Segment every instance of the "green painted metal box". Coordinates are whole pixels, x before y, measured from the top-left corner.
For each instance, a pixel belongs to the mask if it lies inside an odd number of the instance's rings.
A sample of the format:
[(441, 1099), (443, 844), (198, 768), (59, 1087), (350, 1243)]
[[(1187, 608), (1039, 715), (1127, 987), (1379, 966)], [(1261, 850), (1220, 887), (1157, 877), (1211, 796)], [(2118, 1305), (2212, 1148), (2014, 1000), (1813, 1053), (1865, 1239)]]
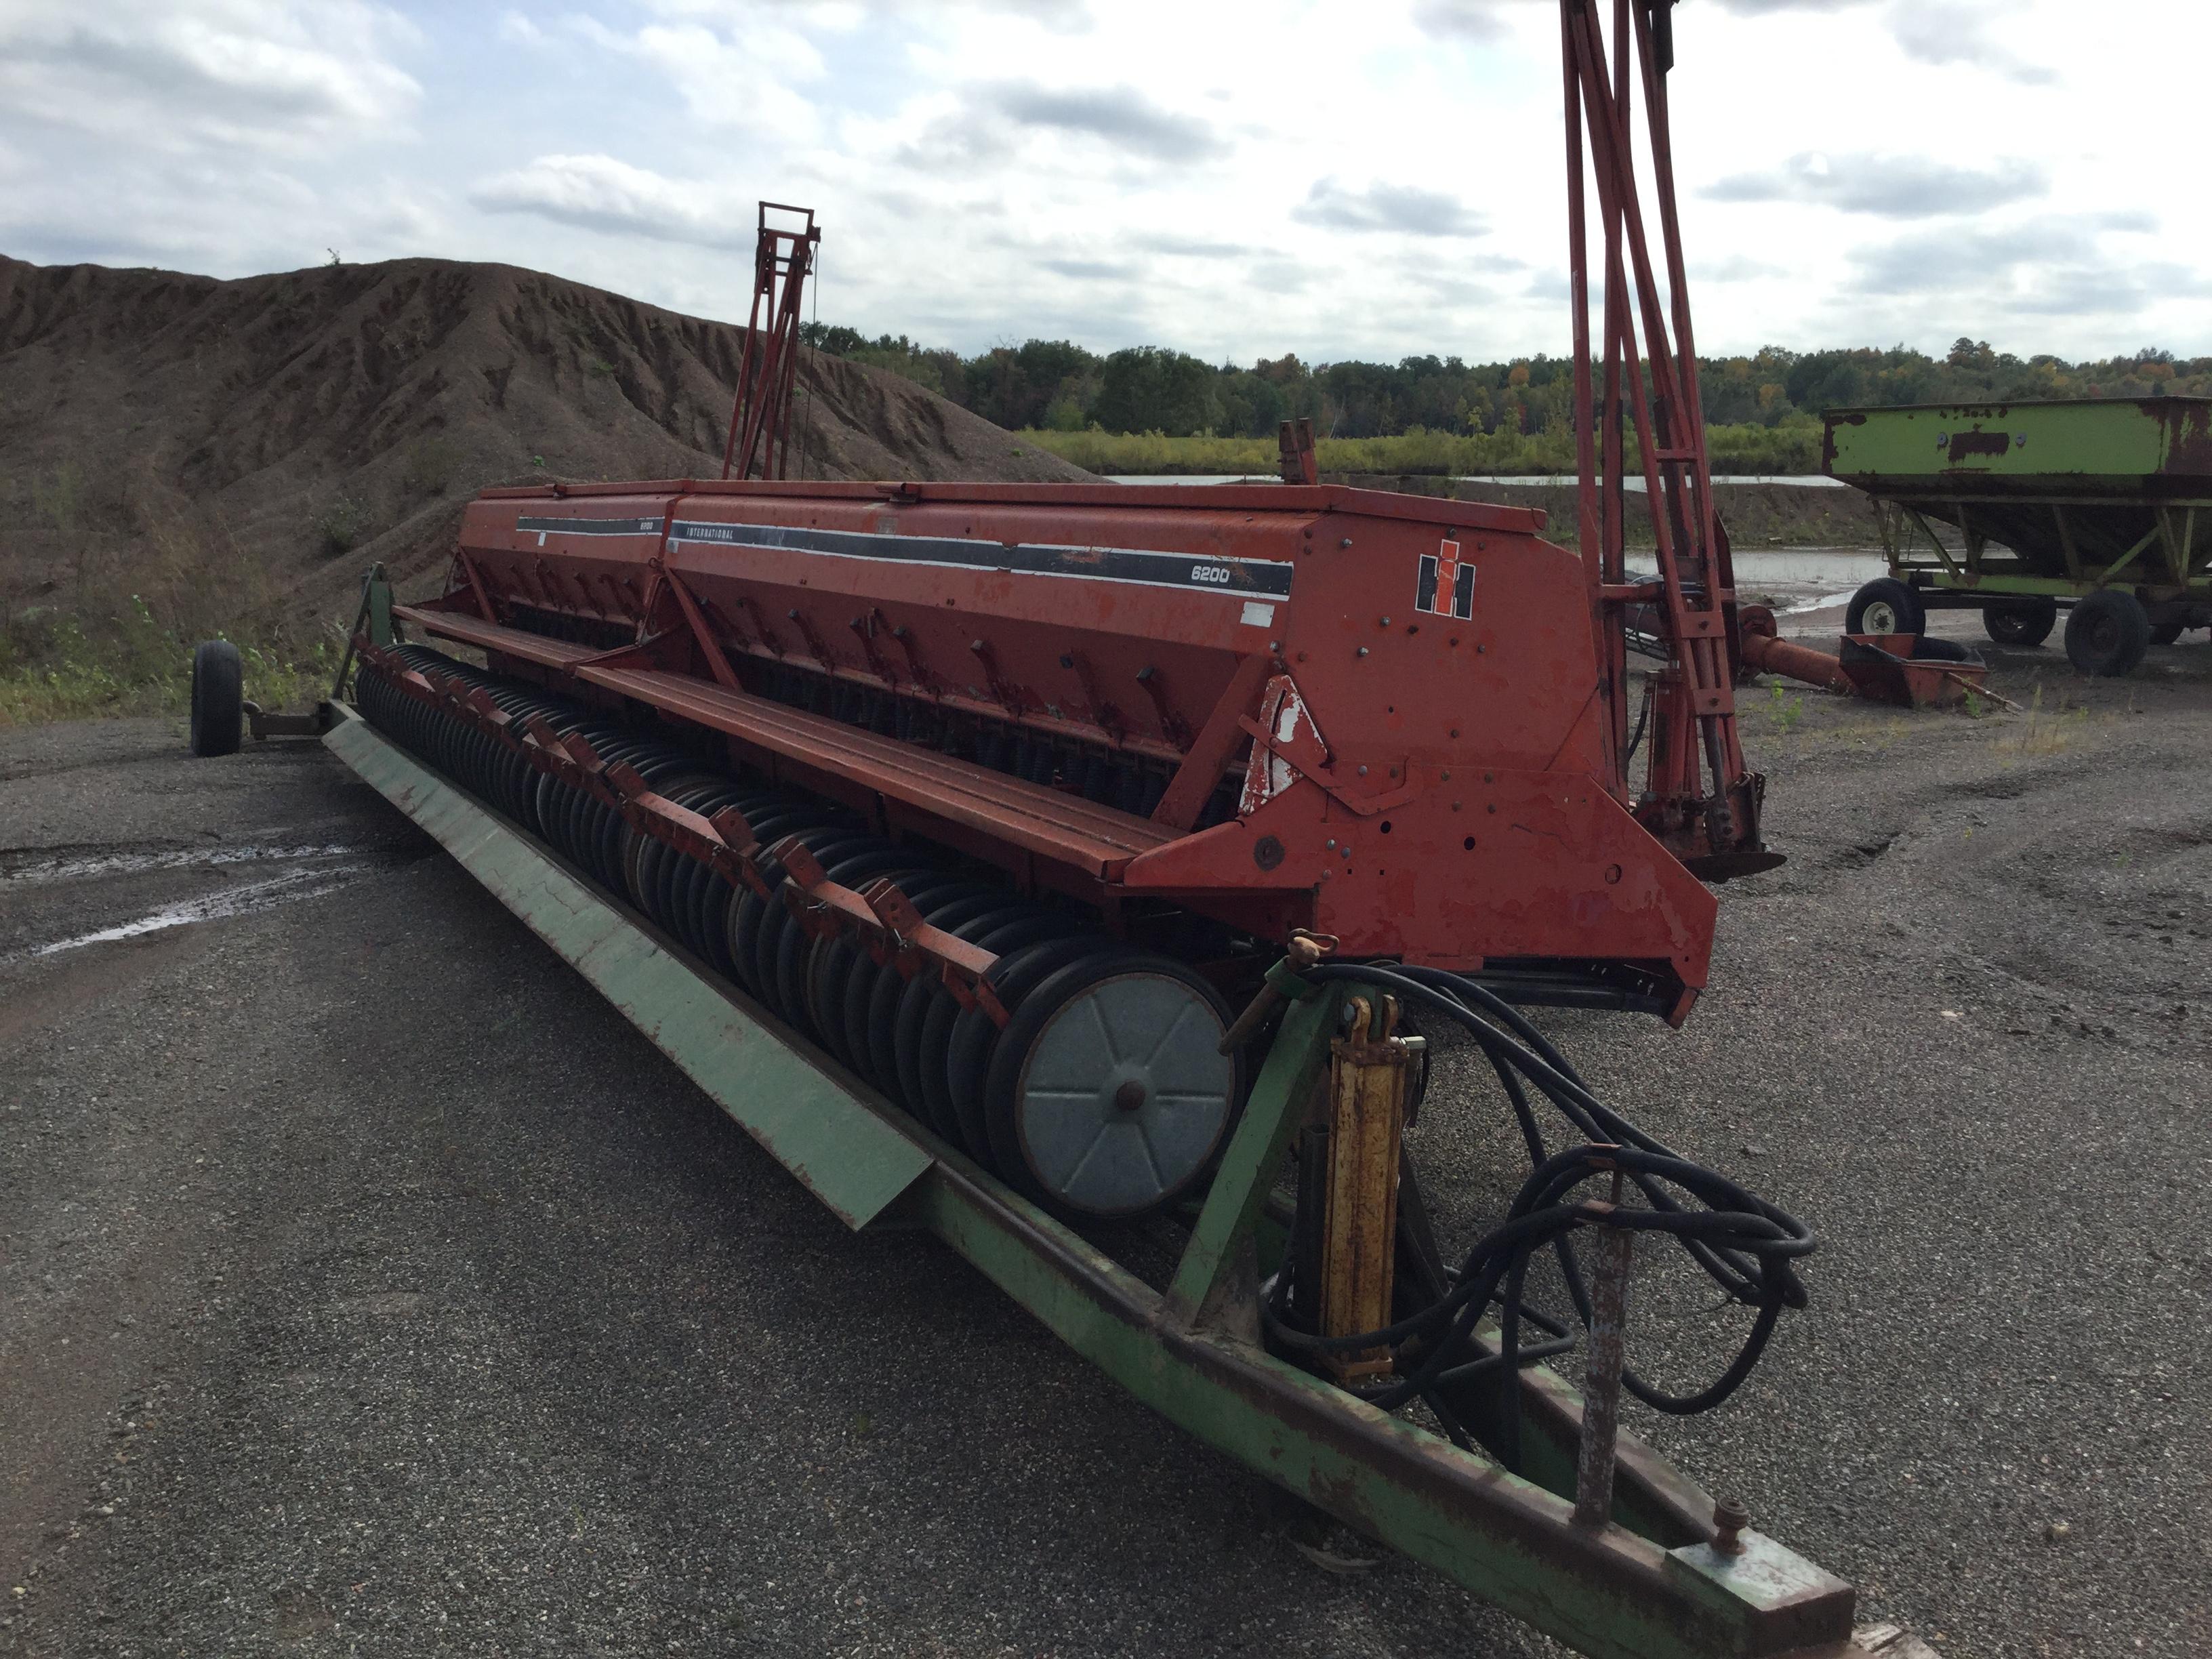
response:
[[(2212, 547), (2212, 398), (2160, 398), (1842, 409), (1826, 413), (1823, 470), (1875, 496), (1905, 532), (1890, 541), (1893, 573), (1930, 589), (2072, 598), (2108, 585), (2135, 588), (2146, 603), (2204, 594)], [(1965, 547), (1948, 550), (1932, 526), (1940, 522), (1955, 529)]]
[(2027, 495), (2212, 493), (2212, 398), (2165, 398), (1837, 410), (1826, 413), (1823, 467), (1833, 477), (1885, 494), (1888, 485), (2014, 489)]

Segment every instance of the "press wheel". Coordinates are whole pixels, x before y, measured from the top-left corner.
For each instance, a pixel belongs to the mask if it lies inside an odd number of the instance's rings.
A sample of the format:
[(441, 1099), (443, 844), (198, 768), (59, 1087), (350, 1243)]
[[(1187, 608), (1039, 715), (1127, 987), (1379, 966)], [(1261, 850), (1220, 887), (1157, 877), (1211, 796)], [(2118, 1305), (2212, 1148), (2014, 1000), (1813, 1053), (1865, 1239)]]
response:
[(1243, 1080), (1239, 1059), (1218, 1052), (1231, 1018), (1226, 1005), (1204, 978), (1168, 958), (1109, 957), (1076, 963), (1049, 975), (1025, 999), (996, 1044), (985, 1090), (993, 1161), (1009, 1182), (1055, 1207), (1095, 1216), (1127, 1216), (1170, 1203), (1200, 1178), (1212, 1160), (1241, 1103)]

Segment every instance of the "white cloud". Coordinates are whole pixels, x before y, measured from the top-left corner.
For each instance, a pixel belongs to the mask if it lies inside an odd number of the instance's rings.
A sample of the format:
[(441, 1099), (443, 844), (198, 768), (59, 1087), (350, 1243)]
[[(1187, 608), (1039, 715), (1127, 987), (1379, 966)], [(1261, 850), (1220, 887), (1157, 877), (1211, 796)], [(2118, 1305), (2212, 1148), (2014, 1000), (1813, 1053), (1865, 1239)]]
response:
[(1730, 175), (1714, 183), (1703, 192), (1712, 200), (1753, 203), (1797, 201), (1832, 206), (1845, 211), (1905, 219), (1974, 213), (2043, 195), (2049, 187), (2048, 172), (2037, 163), (2002, 157), (1984, 165), (1963, 166), (1923, 154), (1896, 155), (1808, 152), (1790, 157), (1780, 167), (1765, 172)]
[[(967, 0), (648, 0), (422, 8), (414, 26), (371, 0), (0, 1), (0, 250), (43, 259), (157, 259), (221, 273), (408, 252), (512, 260), (708, 315), (743, 314), (755, 198), (801, 202), (822, 214), (821, 317), (959, 347), (1064, 333), (1098, 347), (1155, 341), (1214, 358), (1523, 355), (1566, 347), (1557, 0), (1381, 0), (1376, 4)], [(1940, 348), (1965, 331), (2008, 349), (2089, 355), (2155, 340), (2179, 351), (2212, 350), (2212, 315), (2189, 273), (2212, 270), (2212, 223), (2172, 210), (2154, 244), (2113, 224), (2199, 194), (2185, 146), (2143, 146), (2128, 122), (2084, 122), (2080, 111), (2140, 106), (2146, 64), (2212, 60), (2212, 9), (2191, 0), (2132, 0), (2085, 31), (2075, 0), (2021, 0), (2003, 15), (1929, 0), (1711, 0), (1675, 9), (1674, 149), (1704, 348), (1905, 340)], [(1972, 124), (1923, 147), (1838, 137), (1915, 131), (1965, 97)]]
[(1482, 235), (1485, 227), (1481, 216), (1448, 192), (1376, 180), (1360, 188), (1347, 187), (1331, 176), (1316, 181), (1291, 216), (1298, 222), (1330, 229), (1358, 233), (1377, 232), (1429, 237), (1468, 237)]
[(471, 203), (491, 213), (533, 215), (554, 222), (607, 234), (726, 249), (750, 246), (756, 229), (752, 204), (731, 198), (712, 187), (683, 183), (602, 155), (550, 155), (483, 181), (468, 193)]
[[(335, 245), (352, 257), (388, 257), (434, 245), (442, 232), (435, 184), (418, 177), (401, 182), (424, 103), (423, 88), (404, 61), (422, 43), (418, 30), (394, 10), (358, 0), (121, 0), (72, 7), (0, 0), (0, 149), (38, 157), (0, 193), (0, 249), (33, 259), (154, 263), (227, 273), (309, 264)], [(314, 181), (317, 169), (350, 162), (337, 181)]]
[(53, 6), (17, 0), (0, 8), (0, 105), (12, 122), (80, 129), (149, 147), (246, 146), (280, 150), (345, 139), (405, 121), (418, 106), (422, 88), (389, 57), (393, 46), (414, 37), (412, 26), (390, 9), (355, 0), (127, 0), (98, 6)]
[[(708, 127), (734, 129), (795, 143), (811, 143), (821, 136), (820, 113), (815, 103), (797, 88), (825, 78), (828, 67), (817, 45), (789, 21), (789, 8), (734, 6), (683, 9), (680, 21), (649, 23), (627, 33), (592, 17), (571, 16), (565, 29), (589, 49), (614, 60), (618, 73), (638, 71), (673, 92), (691, 118)], [(698, 13), (717, 14), (714, 21), (699, 21)]]
[(1909, 58), (1938, 67), (1954, 65), (1987, 70), (2025, 85), (2051, 85), (2059, 78), (2053, 69), (2021, 56), (2007, 41), (2021, 34), (2011, 15), (1994, 15), (1979, 0), (1900, 0), (1891, 12), (1891, 24), (1899, 45)]

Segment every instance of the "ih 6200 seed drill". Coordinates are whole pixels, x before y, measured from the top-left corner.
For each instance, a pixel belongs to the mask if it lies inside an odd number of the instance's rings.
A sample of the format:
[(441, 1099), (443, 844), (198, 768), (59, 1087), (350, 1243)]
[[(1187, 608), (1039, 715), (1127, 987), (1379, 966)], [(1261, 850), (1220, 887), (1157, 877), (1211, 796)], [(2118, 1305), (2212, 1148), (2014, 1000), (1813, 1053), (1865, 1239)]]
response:
[[(1802, 1286), (1811, 1236), (1784, 1212), (1672, 1151), (1602, 1104), (1521, 1010), (1534, 1004), (1686, 1018), (1709, 971), (1717, 879), (1771, 866), (1733, 720), (1735, 615), (1726, 544), (1711, 509), (1665, 136), (1670, 16), (1664, 0), (1614, 0), (1609, 46), (1595, 0), (1564, 0), (1575, 308), (1583, 447), (1580, 557), (1546, 541), (1536, 514), (1315, 484), (1310, 437), (1286, 432), (1285, 485), (1201, 489), (792, 483), (768, 476), (489, 491), (468, 507), (447, 591), (410, 605), (371, 576), (351, 698), (326, 706), (329, 746), (431, 832), (850, 1224), (927, 1228), (1164, 1415), (1276, 1481), (1594, 1656), (1834, 1656), (1904, 1638), (1853, 1637), (1851, 1589), (1749, 1528), (1618, 1427), (1623, 1391), (1666, 1412), (1706, 1410), (1737, 1388)], [(1402, 1133), (1426, 1073), (1409, 1021), (1465, 1033), (1492, 1068), (1532, 1167), (1507, 1215), (1463, 1248), (1441, 1248)], [(1666, 1393), (1625, 1363), (1631, 1265), (1639, 1235), (1683, 1250), (1748, 1313), (1746, 1344), (1695, 1392)], [(811, 225), (763, 232), (755, 319), (733, 424), (748, 458), (780, 456)], [(1658, 575), (1632, 580), (1622, 561), (1622, 484), (1632, 429), (1659, 526)], [(1671, 309), (1662, 307), (1631, 164), (1631, 66), (1639, 70)], [(1604, 346), (1587, 340), (1586, 173), (1604, 228)], [(1553, 1258), (1565, 1298), (1547, 1314), (1527, 1291), (1535, 1256)], [(1180, 1252), (1160, 1290), (1124, 1264)], [(1626, 653), (1660, 663), (1632, 696)], [(1578, 1349), (1572, 1386), (1543, 1361)]]

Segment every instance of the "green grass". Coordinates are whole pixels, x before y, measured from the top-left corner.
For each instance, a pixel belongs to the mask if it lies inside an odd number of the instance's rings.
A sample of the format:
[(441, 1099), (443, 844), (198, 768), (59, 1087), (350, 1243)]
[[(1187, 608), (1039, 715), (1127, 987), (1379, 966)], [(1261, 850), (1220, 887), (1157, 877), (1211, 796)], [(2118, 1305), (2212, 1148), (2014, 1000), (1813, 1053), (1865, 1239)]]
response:
[[(191, 646), (156, 622), (143, 602), (134, 596), (131, 607), (112, 629), (88, 635), (76, 617), (17, 624), (0, 633), (0, 729), (54, 721), (189, 712)], [(244, 663), (244, 696), (268, 709), (303, 712), (327, 693), (343, 642), (329, 637), (300, 648), (274, 638), (236, 638)]]
[[(1455, 434), (1416, 429), (1391, 437), (1321, 439), (1316, 448), (1322, 472), (1440, 476), (1467, 474), (1572, 474), (1577, 464), (1573, 439), (1566, 434)], [(1019, 434), (1024, 440), (1089, 471), (1102, 474), (1274, 474), (1280, 465), (1274, 439), (1196, 435), (1171, 438), (1158, 433), (1113, 434), (1096, 429), (1073, 432), (1031, 429)], [(1715, 426), (1707, 430), (1711, 464), (1715, 472), (1746, 474), (1809, 474), (1819, 471), (1820, 430), (1815, 426)]]
[(1804, 702), (1802, 696), (1786, 696), (1779, 682), (1771, 682), (1768, 713), (1771, 728), (1785, 735), (1794, 732), (1803, 714)]

